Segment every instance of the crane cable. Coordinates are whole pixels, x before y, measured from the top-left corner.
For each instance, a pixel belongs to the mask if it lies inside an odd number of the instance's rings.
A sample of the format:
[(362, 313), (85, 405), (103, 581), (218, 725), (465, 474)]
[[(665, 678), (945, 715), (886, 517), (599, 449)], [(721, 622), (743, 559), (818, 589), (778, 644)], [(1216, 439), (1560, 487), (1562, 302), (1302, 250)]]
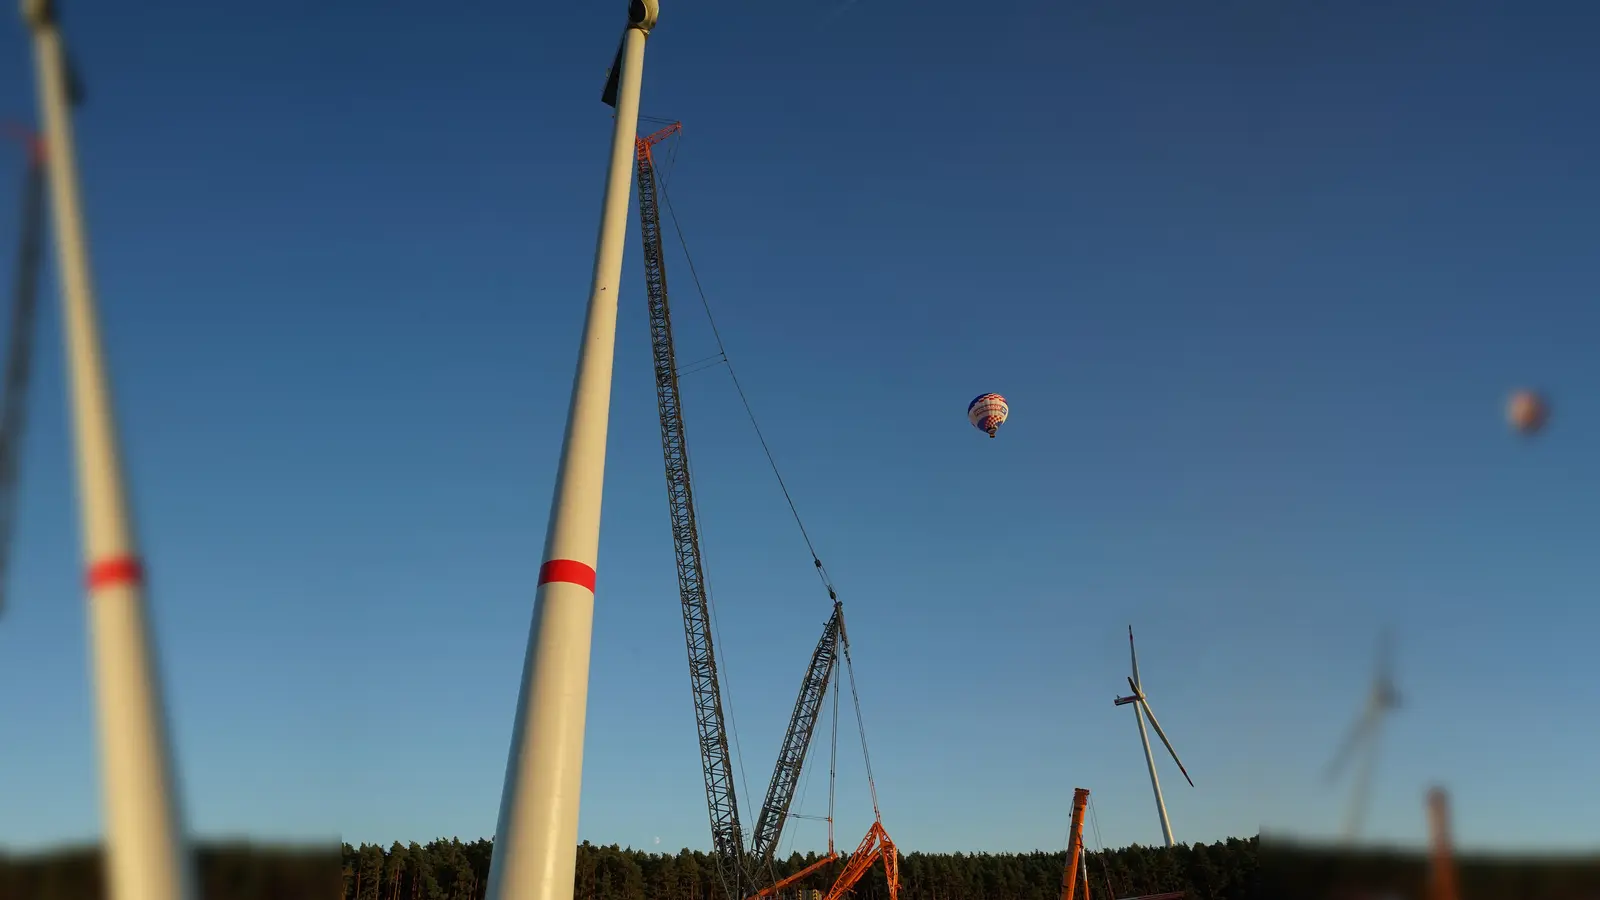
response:
[[(668, 177), (663, 177), (659, 183), (659, 193), (673, 226), (690, 273), (708, 320), (718, 352), (711, 363), (695, 370), (700, 371), (720, 363), (725, 366), (767, 460), (810, 555), (815, 569), (831, 601), (838, 602), (837, 592), (808, 532), (753, 410), (752, 406), (738, 378), (727, 352), (681, 226), (674, 209), (667, 186)], [(881, 819), (861, 708), (847, 638), (841, 621), (839, 637), (849, 679), (870, 793), (876, 819)], [(681, 131), (673, 137), (668, 173), (674, 168), (681, 136)], [(833, 779), (836, 772), (830, 771), (829, 821), (831, 830), (833, 815)], [(835, 727), (833, 755), (836, 763), (837, 747), (837, 731)], [(835, 722), (837, 717), (837, 692), (835, 698)]]
[[(718, 361), (725, 366), (778, 484), (810, 554), (815, 568), (831, 600), (837, 600), (837, 594), (825, 567), (821, 561), (766, 439), (760, 427), (750, 402), (731, 363), (710, 308), (708, 300), (671, 201), (664, 178), (660, 186), (660, 194), (676, 233), (687, 264), (707, 317), (718, 352), (715, 357), (707, 357)], [(673, 138), (673, 149), (669, 164), (675, 163), (678, 142), (682, 134)], [(703, 366), (699, 371), (711, 366)]]
[[(839, 692), (835, 681), (833, 693), (833, 708), (832, 712), (828, 807), (828, 849), (830, 854), (834, 852), (834, 829), (835, 791), (837, 767), (838, 745)], [(834, 664), (834, 677), (837, 678), (837, 658)]]
[(842, 627), (840, 640), (850, 684), (851, 693), (854, 704), (865, 768), (875, 816), (875, 820), (881, 821), (881, 817), (867, 743), (865, 728), (850, 655), (848, 641), (844, 636)]
[(0, 397), (0, 613), (4, 612), (19, 481), (19, 465), (26, 419), (26, 403), (31, 373), (44, 221), (43, 192), (43, 150), (41, 138), (18, 126), (15, 135), (24, 145), (28, 154), (24, 174), (20, 228), (7, 356), (5, 361), (3, 393)]
[(1106, 884), (1107, 898), (1115, 898), (1115, 893), (1111, 880), (1107, 853), (1099, 830), (1097, 815), (1092, 794), (1088, 801), (1091, 823), (1095, 836), (1096, 845), (1099, 849), (1098, 854), (1103, 876)]

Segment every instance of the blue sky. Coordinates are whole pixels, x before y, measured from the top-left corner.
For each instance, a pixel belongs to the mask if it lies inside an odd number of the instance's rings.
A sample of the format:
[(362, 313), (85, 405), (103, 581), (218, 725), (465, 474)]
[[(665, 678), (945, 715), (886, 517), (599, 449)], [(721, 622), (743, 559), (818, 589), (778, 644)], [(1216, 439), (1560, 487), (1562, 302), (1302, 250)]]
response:
[[(1590, 109), (1600, 13), (1585, 3), (1072, 2), (759, 5), (713, 0), (667, 7), (648, 53), (644, 113), (686, 122), (670, 188), (724, 338), (846, 605), (886, 826), (904, 848), (931, 850), (1060, 848), (1073, 786), (1090, 787), (1104, 844), (1160, 840), (1131, 713), (1111, 705), (1127, 673), (1125, 627), (1137, 628), (1146, 690), (1198, 786), (1161, 769), (1177, 837), (1208, 841), (1269, 827), (1332, 835), (1347, 795), (1317, 777), (1363, 697), (1379, 628), (1394, 626), (1404, 710), (1391, 721), (1368, 830), (1379, 839), (1420, 840), (1426, 787), (1449, 784), (1461, 843), (1505, 848), (1594, 846), (1600, 669), (1591, 648), (1599, 574), (1584, 558), (1600, 525), (1596, 227), (1600, 227), (1600, 133)], [(606, 3), (547, 11), (487, 0), (461, 15), (419, 2), (134, 8), (81, 0), (65, 16), (90, 92), (77, 131), (92, 245), (191, 821), (200, 833), (383, 841), (492, 833), (544, 525), (592, 256), (609, 119), (597, 98), (622, 17)], [(588, 840), (667, 848), (708, 845), (664, 499), (636, 236), (630, 230), (611, 426), (581, 833)], [(94, 835), (99, 826), (78, 552), (55, 306), (44, 322), (9, 611), (0, 623), (0, 808), (0, 842), (23, 847)], [(827, 601), (723, 370), (685, 379), (686, 406), (733, 709), (751, 790), (761, 792)], [(32, 114), (32, 76), (21, 26), (0, 16), (0, 115)], [(1506, 391), (1526, 383), (1551, 390), (1557, 417), (1538, 442), (1513, 440), (1500, 418)], [(855, 842), (872, 816), (850, 732), (841, 740), (840, 843)], [(681, 260), (672, 269), (683, 358), (706, 357), (713, 345)], [(991, 389), (1010, 398), (1014, 418), (992, 442), (965, 424), (966, 401)], [(800, 812), (824, 811), (825, 770), (808, 783)], [(785, 846), (819, 847), (822, 827), (803, 821)]]

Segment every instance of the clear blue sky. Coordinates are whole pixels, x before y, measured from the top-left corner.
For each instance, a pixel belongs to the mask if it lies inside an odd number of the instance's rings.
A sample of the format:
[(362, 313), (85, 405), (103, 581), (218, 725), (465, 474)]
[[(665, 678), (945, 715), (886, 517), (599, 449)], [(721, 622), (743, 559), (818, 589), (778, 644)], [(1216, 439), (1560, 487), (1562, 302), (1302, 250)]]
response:
[[(1593, 651), (1600, 501), (1600, 262), (1600, 130), (1592, 111), (1600, 12), (1587, 3), (1042, 2), (770, 5), (717, 0), (668, 6), (648, 52), (644, 112), (686, 121), (671, 190), (731, 353), (847, 605), (886, 826), (906, 849), (1060, 848), (1073, 786), (1091, 788), (1105, 844), (1160, 840), (1130, 711), (1112, 706), (1127, 670), (1124, 628), (1137, 627), (1147, 691), (1199, 787), (1161, 769), (1178, 838), (1208, 841), (1268, 827), (1331, 835), (1347, 795), (1316, 780), (1364, 692), (1378, 629), (1395, 626), (1404, 710), (1392, 721), (1369, 829), (1378, 837), (1419, 840), (1427, 785), (1452, 785), (1460, 841), (1478, 846), (1594, 845), (1600, 668)], [(65, 18), (90, 91), (78, 132), (94, 254), (191, 818), (199, 832), (385, 841), (491, 834), (590, 263), (610, 118), (597, 98), (621, 23), (621, 2), (550, 10), (486, 0), (467, 13), (428, 3), (127, 6), (79, 0)], [(629, 235), (612, 420), (581, 831), (588, 840), (667, 848), (708, 845), (665, 508), (636, 236)], [(0, 624), (0, 841), (28, 845), (94, 835), (99, 819), (57, 317), (51, 305), (40, 362), (10, 609)], [(686, 403), (734, 711), (752, 790), (761, 791), (827, 602), (723, 371), (686, 378)], [(0, 15), (0, 114), (31, 114), (33, 81), (21, 27)], [(1531, 445), (1505, 433), (1501, 403), (1521, 383), (1552, 391), (1554, 426)], [(871, 817), (849, 740), (841, 741), (840, 843), (853, 844)], [(712, 351), (682, 262), (672, 269), (686, 359)], [(1009, 397), (1015, 417), (992, 442), (965, 424), (965, 403), (991, 389)], [(821, 844), (819, 826), (792, 831), (799, 848)], [(799, 809), (823, 811), (820, 776)]]

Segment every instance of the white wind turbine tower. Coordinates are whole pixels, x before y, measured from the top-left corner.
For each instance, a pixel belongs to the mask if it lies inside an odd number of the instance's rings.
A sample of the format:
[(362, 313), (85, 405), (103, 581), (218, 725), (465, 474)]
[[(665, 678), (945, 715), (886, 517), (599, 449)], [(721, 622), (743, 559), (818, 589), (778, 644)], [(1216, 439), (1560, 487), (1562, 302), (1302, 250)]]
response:
[(1326, 776), (1329, 781), (1334, 780), (1351, 757), (1359, 753), (1358, 768), (1342, 836), (1346, 842), (1354, 842), (1362, 822), (1377, 755), (1382, 724), (1387, 714), (1399, 706), (1399, 698), (1391, 679), (1392, 642), (1389, 634), (1385, 632), (1381, 638), (1375, 675), (1365, 706), (1327, 769)]
[(1133, 674), (1127, 680), (1133, 692), (1130, 696), (1115, 698), (1115, 706), (1134, 705), (1136, 713), (1136, 720), (1149, 772), (1166, 847), (1174, 846), (1174, 840), (1145, 724), (1146, 718), (1158, 735), (1192, 788), (1193, 782), (1150, 708), (1140, 680), (1131, 624), (1128, 630)]

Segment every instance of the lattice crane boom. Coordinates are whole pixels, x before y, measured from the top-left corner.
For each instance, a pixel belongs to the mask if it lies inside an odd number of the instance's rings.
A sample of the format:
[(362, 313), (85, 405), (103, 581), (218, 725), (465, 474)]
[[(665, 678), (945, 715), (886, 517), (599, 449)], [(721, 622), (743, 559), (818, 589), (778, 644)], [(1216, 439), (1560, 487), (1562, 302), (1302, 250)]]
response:
[(842, 606), (836, 599), (833, 612), (815, 649), (802, 684), (769, 786), (767, 796), (758, 817), (752, 843), (752, 862), (759, 867), (771, 862), (789, 813), (815, 727), (837, 662), (838, 638), (842, 622)]
[(636, 168), (639, 187), (639, 205), (652, 349), (670, 513), (697, 729), (713, 839), (713, 854), (728, 897), (739, 897), (745, 876), (744, 840), (737, 808), (737, 799), (713, 642), (712, 626), (690, 474), (666, 281), (655, 169), (650, 148), (681, 128), (676, 124), (636, 141)]
[[(748, 851), (743, 841), (713, 641), (710, 608), (690, 473), (666, 279), (659, 204), (661, 199), (652, 148), (681, 130), (681, 123), (674, 123), (636, 141), (636, 164), (652, 348), (673, 536), (697, 724), (718, 875), (729, 900), (745, 897), (745, 889), (762, 881), (762, 868), (769, 868), (787, 819), (820, 711), (841, 659), (849, 673), (858, 727), (861, 717), (840, 601), (828, 585), (834, 608), (807, 668)], [(884, 860), (892, 900), (898, 900), (898, 851), (877, 818), (827, 897), (840, 900), (878, 857)], [(752, 899), (769, 897), (839, 858), (832, 848), (832, 791), (830, 774), (829, 854), (809, 867), (755, 893)], [(862, 727), (862, 747), (876, 815), (878, 804)]]

